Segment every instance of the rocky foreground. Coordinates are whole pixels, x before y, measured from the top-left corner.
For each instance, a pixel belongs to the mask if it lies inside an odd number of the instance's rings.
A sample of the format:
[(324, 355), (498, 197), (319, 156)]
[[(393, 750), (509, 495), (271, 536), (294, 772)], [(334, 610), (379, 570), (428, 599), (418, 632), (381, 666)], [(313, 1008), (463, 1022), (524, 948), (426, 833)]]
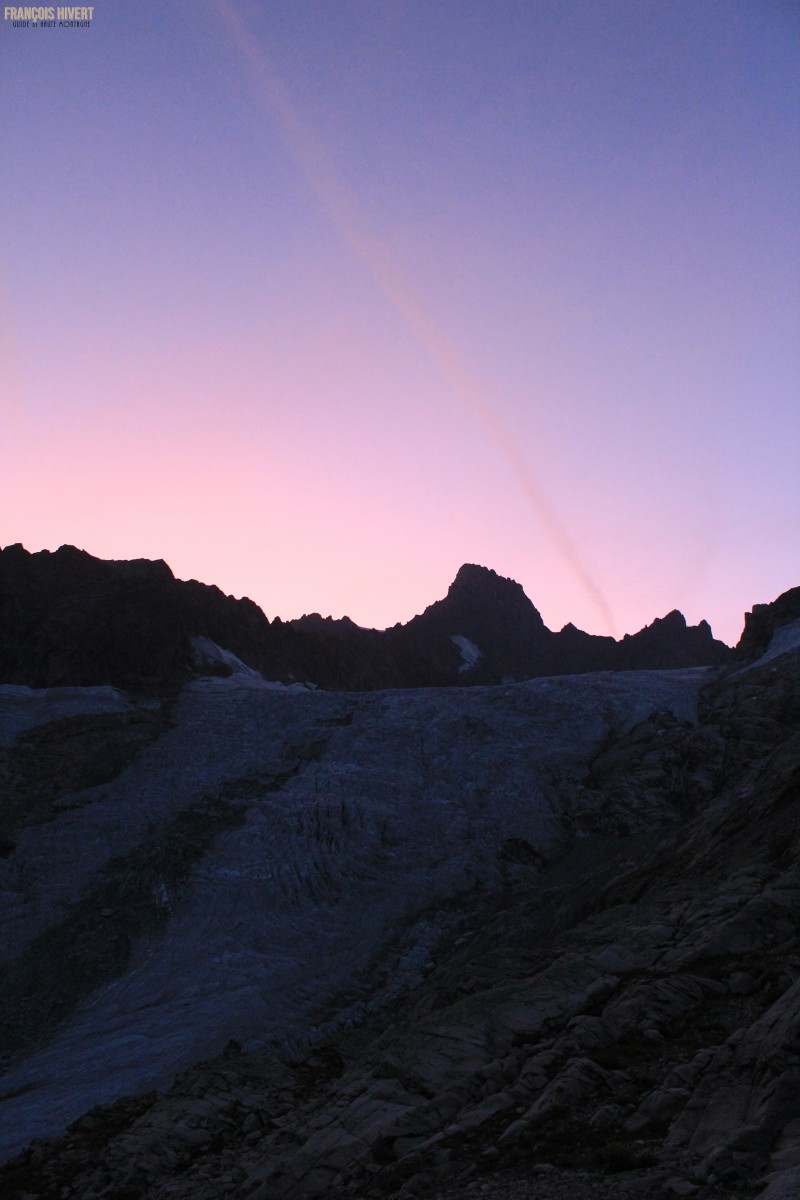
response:
[(417, 1196), (501, 1200), (688, 1195), (789, 1200), (800, 1195), (800, 622), (789, 608), (770, 623), (762, 609), (756, 661), (732, 667), (577, 676), (486, 688), (352, 694), (269, 688), (251, 673), (191, 684), (175, 702), (140, 702), (110, 689), (4, 690), (0, 726), (7, 748), (3, 883), (5, 1077), (0, 1105), (9, 1160), (0, 1175), (3, 1196), (124, 1200)]

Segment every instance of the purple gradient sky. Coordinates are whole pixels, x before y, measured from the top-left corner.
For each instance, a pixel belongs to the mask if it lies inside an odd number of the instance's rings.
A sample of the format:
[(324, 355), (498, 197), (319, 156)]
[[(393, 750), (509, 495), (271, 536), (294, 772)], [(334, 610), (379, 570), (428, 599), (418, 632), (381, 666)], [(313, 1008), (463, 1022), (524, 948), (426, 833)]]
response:
[(203, 0), (98, 2), (91, 30), (0, 30), (0, 147), (4, 218), (0, 232), (2, 351), (0, 544), (21, 540), (32, 551), (72, 542), (101, 557), (164, 557), (179, 577), (194, 577), (256, 600), (271, 618), (316, 610), (379, 627), (409, 618), (443, 594), (461, 562), (479, 562), (520, 581), (551, 629), (570, 621), (591, 632), (631, 632), (674, 607), (735, 642), (744, 610), (800, 582), (800, 223), (800, 13), (790, 0)]

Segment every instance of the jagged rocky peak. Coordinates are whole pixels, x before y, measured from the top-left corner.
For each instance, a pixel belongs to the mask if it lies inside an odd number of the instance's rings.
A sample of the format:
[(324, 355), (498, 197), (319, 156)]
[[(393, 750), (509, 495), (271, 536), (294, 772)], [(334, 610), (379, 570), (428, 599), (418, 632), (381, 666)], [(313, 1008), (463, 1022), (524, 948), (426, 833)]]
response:
[[(465, 620), (484, 624), (488, 623), (494, 628), (504, 627), (507, 631), (516, 626), (537, 631), (546, 629), (541, 616), (519, 583), (488, 568), (473, 564), (465, 564), (460, 567), (445, 597), (426, 608), (423, 614), (410, 622), (411, 626), (435, 617), (439, 623), (449, 624)], [(466, 630), (453, 628), (451, 633), (462, 633)]]
[(653, 623), (655, 626), (660, 625), (664, 626), (668, 625), (677, 628), (686, 628), (687, 624), (685, 617), (679, 610), (673, 609), (662, 618), (657, 618)]
[(520, 584), (510, 578), (500, 576), (496, 571), (478, 564), (463, 564), (458, 570), (448, 594), (451, 594), (465, 588), (476, 589), (494, 589), (498, 586), (522, 593), (523, 589)]
[(428, 681), (432, 683), (495, 683), (507, 678), (519, 679), (551, 671), (548, 654), (552, 637), (538, 612), (518, 583), (482, 566), (466, 563), (459, 570), (445, 597), (431, 605), (405, 625), (390, 632), (405, 659), (432, 665)]
[(714, 639), (710, 625), (703, 619), (698, 625), (690, 626), (681, 612), (674, 609), (662, 618), (658, 618), (633, 635), (625, 635), (619, 646), (620, 665), (638, 668), (664, 668), (680, 666), (710, 665), (724, 662), (731, 654), (730, 648), (720, 641)]
[(12, 570), (35, 571), (38, 576), (78, 581), (83, 579), (113, 574), (116, 578), (132, 580), (136, 579), (154, 582), (173, 581), (175, 577), (170, 567), (163, 559), (151, 560), (143, 558), (123, 560), (97, 558), (86, 551), (69, 544), (64, 544), (54, 551), (45, 550), (28, 552), (20, 542), (0, 549), (4, 567)]
[(448, 591), (448, 598), (459, 598), (467, 596), (484, 599), (488, 602), (495, 603), (512, 601), (525, 604), (535, 611), (535, 607), (526, 595), (521, 584), (510, 578), (501, 576), (495, 570), (474, 564), (464, 564), (459, 569)]
[[(645, 626), (635, 634), (624, 634), (623, 641), (652, 632), (668, 633), (682, 631), (687, 629), (687, 623), (685, 617), (679, 610), (674, 609), (661, 618), (657, 618), (650, 624)], [(703, 621), (698, 628), (704, 626), (710, 630), (707, 622)]]
[(295, 629), (325, 633), (346, 633), (360, 628), (351, 618), (346, 615), (340, 618), (335, 618), (330, 615), (323, 617), (319, 612), (313, 612), (294, 619), (289, 622)]
[(175, 577), (170, 567), (163, 559), (153, 560), (140, 558), (128, 560), (104, 560), (114, 568), (119, 578), (124, 579), (145, 579), (154, 581), (174, 581)]

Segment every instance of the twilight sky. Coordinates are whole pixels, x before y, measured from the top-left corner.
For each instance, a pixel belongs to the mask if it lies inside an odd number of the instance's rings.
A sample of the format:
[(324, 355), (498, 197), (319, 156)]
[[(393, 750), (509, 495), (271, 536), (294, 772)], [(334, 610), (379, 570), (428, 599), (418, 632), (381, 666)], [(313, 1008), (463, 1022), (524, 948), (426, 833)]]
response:
[(251, 596), (271, 618), (318, 611), (378, 627), (406, 620), (444, 594), (461, 562), (479, 562), (519, 581), (552, 629), (570, 621), (591, 632), (632, 632), (676, 606), (729, 642), (738, 639), (744, 610), (800, 583), (800, 8), (789, 0), (104, 0), (97, 2), (91, 29), (0, 29), (0, 324), (0, 545), (21, 540), (30, 551), (73, 543), (102, 558), (164, 557), (176, 574)]

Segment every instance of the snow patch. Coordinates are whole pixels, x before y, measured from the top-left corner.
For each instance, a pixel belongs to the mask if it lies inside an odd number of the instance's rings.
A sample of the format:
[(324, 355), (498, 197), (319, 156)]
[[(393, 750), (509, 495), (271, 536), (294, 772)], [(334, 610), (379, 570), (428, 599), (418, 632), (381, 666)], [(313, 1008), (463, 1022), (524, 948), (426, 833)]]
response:
[(275, 681), (268, 680), (259, 672), (247, 665), (231, 651), (219, 646), (207, 637), (199, 636), (192, 639), (199, 667), (215, 665), (222, 665), (228, 668), (233, 674), (225, 676), (211, 675), (193, 681), (186, 686), (193, 691), (213, 692), (228, 691), (242, 688), (276, 690), (306, 690), (309, 685), (298, 683), (288, 685)]
[(457, 669), (462, 673), (474, 667), (478, 661), (482, 656), (480, 649), (469, 639), (462, 635), (453, 635), (450, 640), (459, 648), (462, 656), (462, 665)]
[(262, 678), (260, 674), (246, 664), (232, 652), (221, 647), (205, 636), (196, 636), (192, 641), (198, 663), (200, 667), (208, 665), (222, 665), (229, 668), (233, 674), (242, 674)]

